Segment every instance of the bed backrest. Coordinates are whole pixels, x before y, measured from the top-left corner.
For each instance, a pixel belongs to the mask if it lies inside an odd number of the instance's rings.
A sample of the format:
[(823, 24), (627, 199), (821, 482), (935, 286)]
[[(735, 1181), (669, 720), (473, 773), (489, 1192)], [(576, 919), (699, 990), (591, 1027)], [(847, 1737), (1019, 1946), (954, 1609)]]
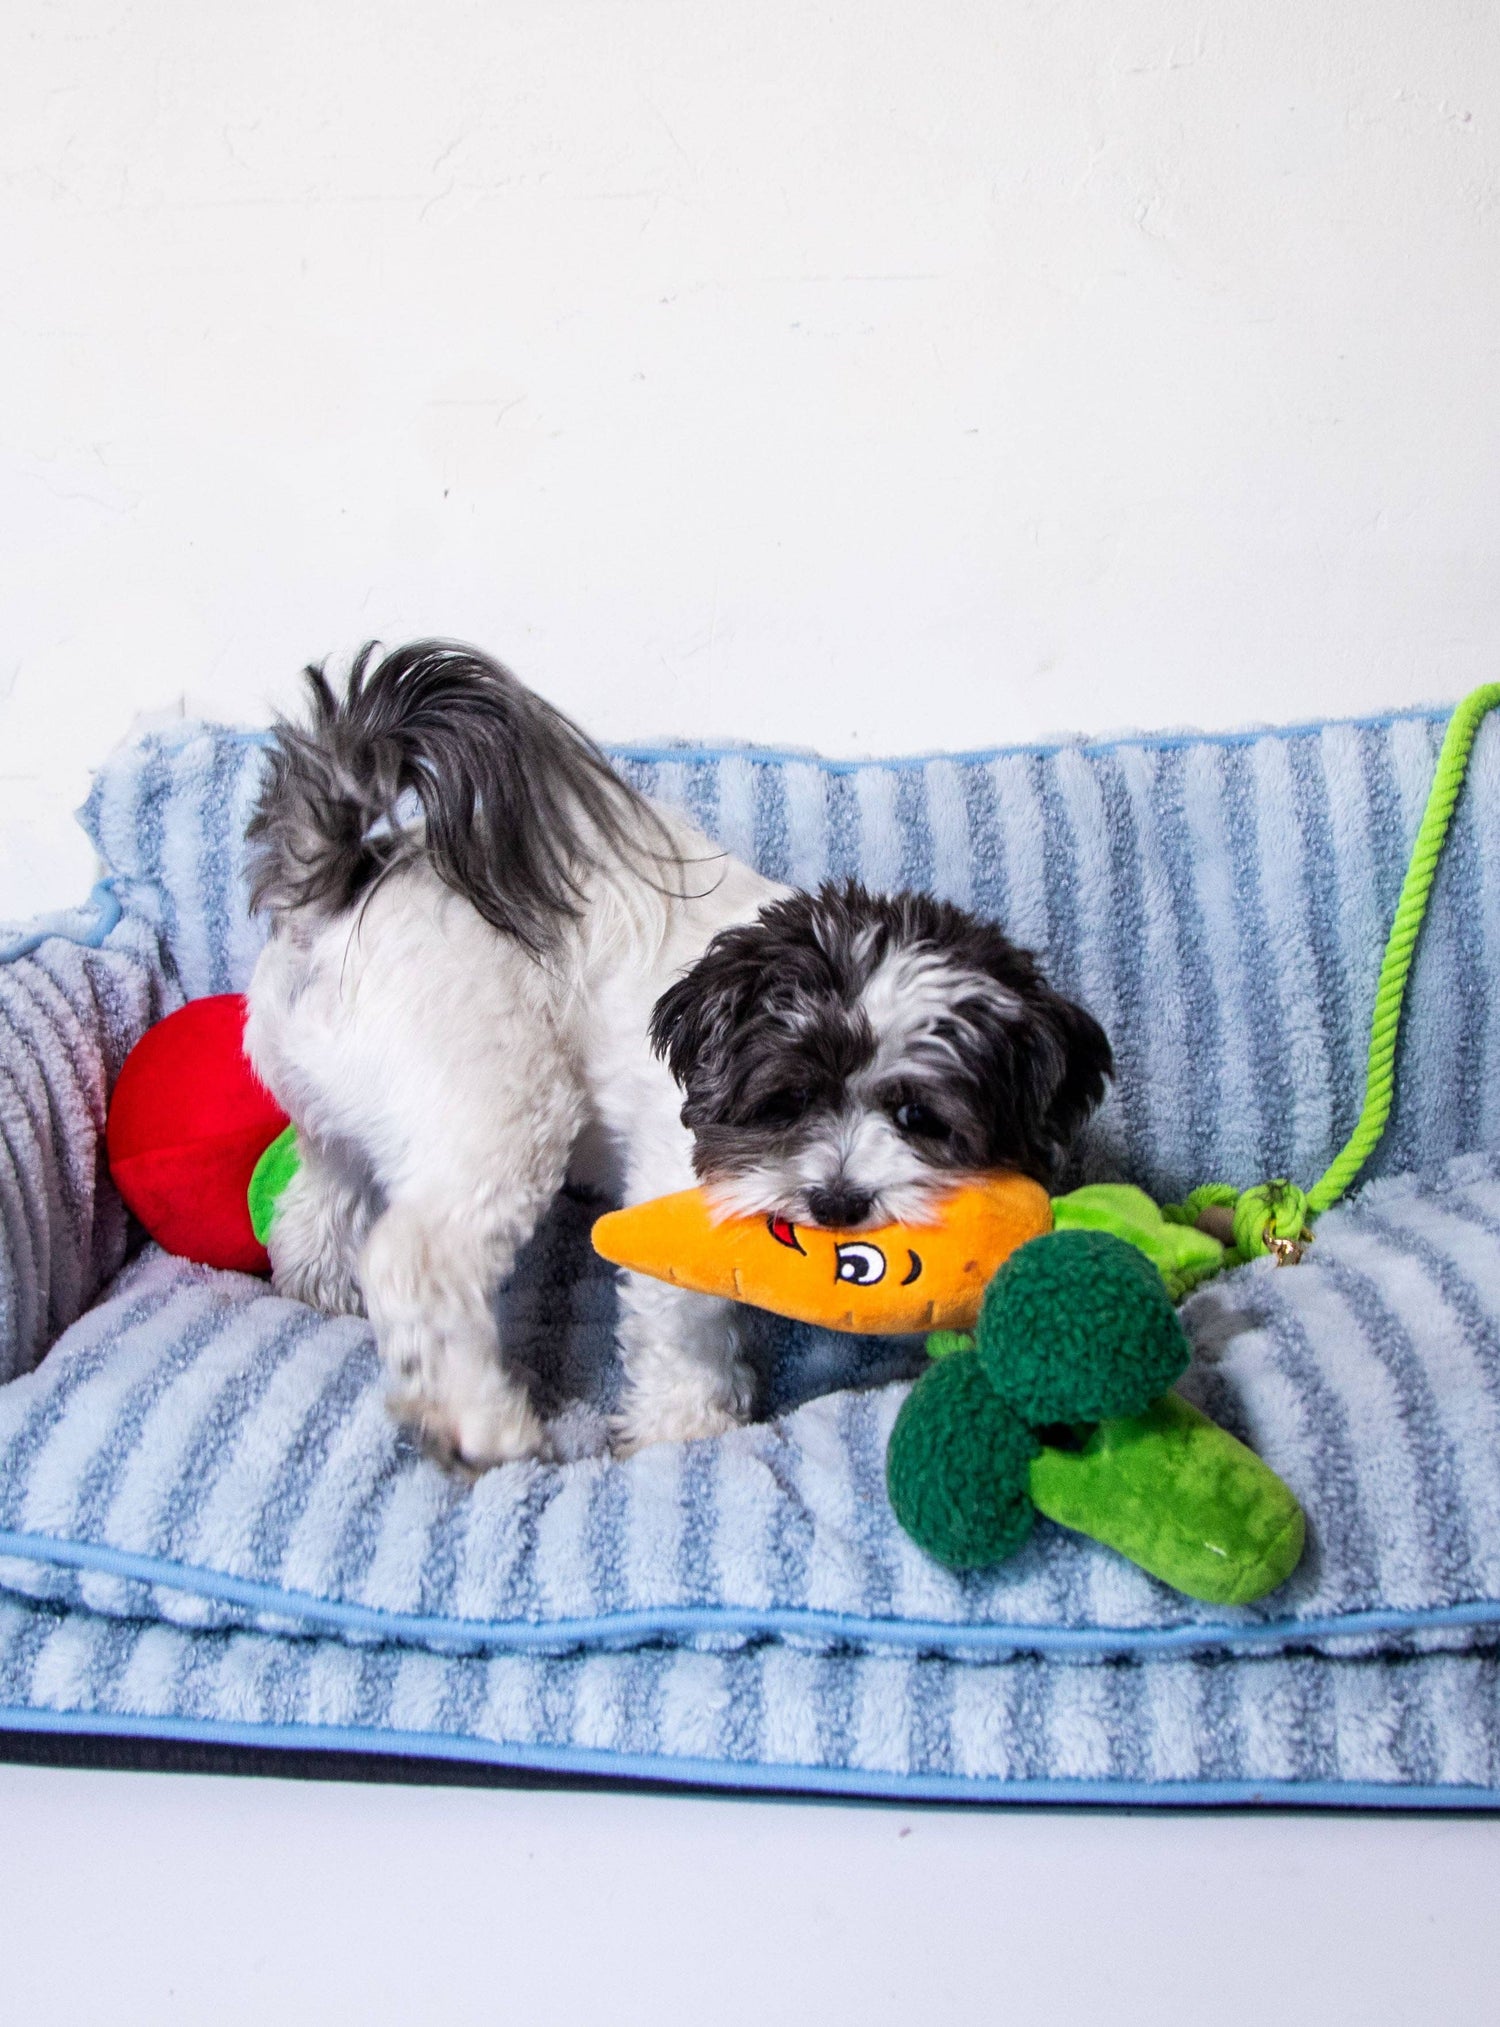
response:
[[(710, 835), (772, 876), (804, 884), (856, 874), (875, 887), (921, 886), (997, 918), (1104, 1021), (1117, 1051), (1117, 1085), (1084, 1150), (1080, 1173), (1125, 1175), (1166, 1198), (1208, 1178), (1244, 1183), (1278, 1174), (1311, 1183), (1348, 1133), (1362, 1100), (1367, 1029), (1384, 938), (1431, 779), (1446, 713), (1416, 712), (1367, 721), (1233, 735), (1150, 736), (915, 760), (845, 762), (737, 749), (617, 749), (621, 769), (648, 792), (686, 808)], [(261, 937), (245, 906), (242, 835), (265, 756), (264, 736), (188, 723), (126, 747), (101, 772), (81, 816), (127, 901), (157, 922), (188, 996), (244, 987)], [(1370, 1174), (1422, 1167), (1463, 1151), (1500, 1145), (1500, 724), (1483, 726), (1417, 958), (1399, 1059), (1397, 1107)]]

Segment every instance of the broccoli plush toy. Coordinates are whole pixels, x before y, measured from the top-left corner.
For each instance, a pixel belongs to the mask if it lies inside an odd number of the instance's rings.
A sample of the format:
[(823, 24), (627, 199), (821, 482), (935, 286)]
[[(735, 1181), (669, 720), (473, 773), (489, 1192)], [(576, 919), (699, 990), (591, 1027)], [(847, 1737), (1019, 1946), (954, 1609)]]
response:
[(897, 1519), (918, 1544), (951, 1568), (987, 1567), (1015, 1553), (1030, 1533), (1036, 1512), (1106, 1543), (1181, 1592), (1219, 1604), (1245, 1604), (1279, 1585), (1298, 1564), (1304, 1541), (1303, 1514), (1289, 1489), (1256, 1455), (1170, 1390), (1190, 1362), (1190, 1347), (1160, 1273), (1142, 1251), (1107, 1232), (1075, 1228), (1035, 1238), (1011, 1255), (989, 1282), (974, 1335), (935, 1332), (928, 1345), (935, 1357), (897, 1416), (887, 1455), (887, 1486)]

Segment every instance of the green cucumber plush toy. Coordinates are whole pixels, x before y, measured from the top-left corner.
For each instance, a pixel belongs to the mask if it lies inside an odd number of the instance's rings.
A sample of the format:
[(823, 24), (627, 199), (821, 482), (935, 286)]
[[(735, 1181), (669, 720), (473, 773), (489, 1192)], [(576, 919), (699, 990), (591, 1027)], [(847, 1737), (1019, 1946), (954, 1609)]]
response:
[(936, 1358), (902, 1406), (887, 1451), (887, 1485), (897, 1520), (921, 1547), (953, 1569), (986, 1567), (1011, 1556), (1028, 1537), (1037, 1512), (1104, 1542), (1181, 1592), (1217, 1604), (1246, 1604), (1283, 1583), (1300, 1559), (1304, 1540), (1303, 1513), (1288, 1488), (1253, 1452), (1169, 1390), (1190, 1363), (1190, 1347), (1160, 1273), (1141, 1250), (1108, 1232), (1074, 1228), (1032, 1239), (1003, 1264), (987, 1288), (975, 1334), (938, 1333), (928, 1343)]

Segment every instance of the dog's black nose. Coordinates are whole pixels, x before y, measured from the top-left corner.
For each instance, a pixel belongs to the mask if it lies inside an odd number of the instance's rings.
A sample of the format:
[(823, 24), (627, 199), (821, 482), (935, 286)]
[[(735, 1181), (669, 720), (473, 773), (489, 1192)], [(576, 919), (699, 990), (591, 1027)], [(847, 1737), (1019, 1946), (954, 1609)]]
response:
[(871, 1193), (861, 1191), (841, 1182), (827, 1187), (816, 1187), (807, 1192), (808, 1209), (816, 1223), (825, 1227), (840, 1228), (857, 1226), (868, 1214), (874, 1198)]

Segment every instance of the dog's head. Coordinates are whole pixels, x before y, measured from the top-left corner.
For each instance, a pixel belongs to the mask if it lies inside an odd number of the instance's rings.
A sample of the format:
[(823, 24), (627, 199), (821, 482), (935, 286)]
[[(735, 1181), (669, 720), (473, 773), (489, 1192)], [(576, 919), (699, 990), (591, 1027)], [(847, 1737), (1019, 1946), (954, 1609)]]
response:
[(774, 901), (752, 922), (723, 931), (654, 1008), (650, 1037), (684, 1091), (683, 1122), (694, 1133), (694, 1167), (724, 1212), (781, 1214), (795, 1221), (845, 1227), (918, 1219), (957, 1175), (999, 1169), (1050, 1182), (1072, 1137), (1101, 1098), (1113, 1065), (1108, 1041), (1095, 1019), (1047, 985), (1030, 954), (1013, 945), (996, 926), (922, 894), (875, 896), (853, 882)]

